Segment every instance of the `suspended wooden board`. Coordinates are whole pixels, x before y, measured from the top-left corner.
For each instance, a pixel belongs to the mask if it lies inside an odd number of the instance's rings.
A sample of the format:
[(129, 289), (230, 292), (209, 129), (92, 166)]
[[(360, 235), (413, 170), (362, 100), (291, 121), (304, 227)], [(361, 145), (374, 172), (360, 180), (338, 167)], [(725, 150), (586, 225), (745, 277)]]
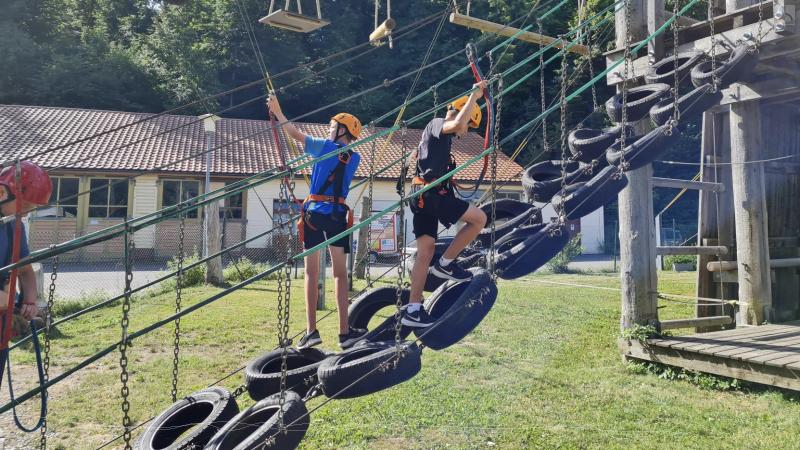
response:
[[(506, 26), (455, 12), (450, 14), (450, 22), (454, 24), (487, 32), (507, 37), (511, 37), (518, 33), (521, 29)], [(517, 39), (527, 42), (544, 45), (548, 45), (557, 41), (558, 39), (532, 32), (526, 31), (517, 36)], [(567, 51), (585, 56), (590, 54), (590, 49), (582, 45), (576, 44), (569, 47)], [(564, 47), (564, 43), (558, 42), (553, 46), (560, 49)]]
[(260, 19), (259, 22), (263, 24), (296, 32), (308, 33), (330, 24), (330, 21), (301, 14), (281, 9), (279, 9)]

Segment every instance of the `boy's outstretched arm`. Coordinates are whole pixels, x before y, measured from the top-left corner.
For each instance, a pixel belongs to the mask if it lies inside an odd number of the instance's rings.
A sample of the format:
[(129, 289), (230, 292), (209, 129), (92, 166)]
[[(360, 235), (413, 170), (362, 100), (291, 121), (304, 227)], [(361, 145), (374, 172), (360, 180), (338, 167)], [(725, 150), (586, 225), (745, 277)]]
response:
[(270, 94), (268, 100), (268, 107), (271, 113), (274, 114), (278, 121), (283, 127), (286, 132), (294, 139), (301, 144), (305, 145), (306, 138), (307, 136), (293, 125), (286, 117), (283, 113), (279, 104), (277, 98), (274, 94)]
[(484, 90), (486, 89), (488, 84), (486, 80), (473, 84), (473, 89), (466, 104), (458, 113), (455, 118), (456, 119), (446, 121), (443, 125), (442, 132), (446, 134), (460, 134), (466, 132), (468, 128), (468, 122), (471, 116), (472, 108), (478, 108), (477, 101), (483, 97)]

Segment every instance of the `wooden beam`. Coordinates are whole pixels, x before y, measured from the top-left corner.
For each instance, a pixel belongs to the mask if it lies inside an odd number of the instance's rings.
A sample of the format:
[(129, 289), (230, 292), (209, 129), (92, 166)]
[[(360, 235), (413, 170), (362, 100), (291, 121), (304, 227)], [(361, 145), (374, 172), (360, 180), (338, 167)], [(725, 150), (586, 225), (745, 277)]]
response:
[[(520, 31), (520, 29), (502, 25), (455, 12), (450, 14), (450, 22), (454, 24), (480, 30), (481, 31), (496, 34), (507, 37), (513, 36)], [(526, 31), (517, 36), (519, 40), (536, 44), (547, 45), (557, 41), (558, 39), (532, 32)], [(568, 48), (567, 51), (585, 56), (590, 54), (590, 49), (583, 45), (576, 44)], [(558, 42), (553, 46), (560, 49), (564, 47), (564, 43)]]
[(656, 248), (656, 254), (661, 255), (725, 255), (729, 253), (729, 248), (725, 246), (662, 246)]
[(725, 315), (723, 316), (713, 316), (698, 318), (665, 320), (659, 322), (661, 330), (666, 330), (683, 328), (704, 327), (727, 325), (733, 323), (733, 317)]
[(745, 84), (739, 83), (734, 83), (730, 86), (722, 91), (723, 97), (720, 102), (720, 106), (724, 106), (739, 102), (788, 96), (793, 96), (800, 95), (800, 81), (787, 77), (783, 77), (774, 79)]
[[(726, 261), (718, 262), (712, 261), (707, 263), (706, 267), (708, 271), (712, 272), (731, 271), (737, 271), (738, 266), (736, 261)], [(800, 258), (782, 258), (780, 259), (772, 259), (768, 262), (771, 269), (800, 267)]]
[(760, 106), (758, 102), (742, 102), (732, 104), (730, 110), (731, 158), (732, 166), (734, 207), (735, 211), (736, 241), (739, 292), (738, 299), (742, 301), (740, 322), (757, 325), (771, 319), (771, 282), (769, 270), (769, 252), (763, 165), (748, 162), (762, 159), (762, 140)]
[(376, 42), (385, 37), (391, 34), (392, 30), (396, 27), (396, 22), (393, 18), (389, 18), (379, 25), (369, 36), (369, 42)]
[[(689, 17), (680, 15), (677, 20), (679, 27), (687, 27), (695, 25), (702, 22)], [(670, 19), (674, 16), (671, 11), (663, 11), (662, 14), (665, 19)]]
[(724, 185), (720, 183), (708, 182), (685, 180), (654, 177), (652, 181), (654, 187), (676, 188), (681, 189), (706, 190), (713, 192), (723, 192), (725, 189)]
[[(647, 28), (648, 34), (652, 34), (665, 22), (664, 17), (664, 0), (647, 0), (647, 6), (646, 10), (647, 18)], [(653, 64), (664, 57), (664, 32), (651, 40), (648, 44), (648, 56), (650, 64)]]

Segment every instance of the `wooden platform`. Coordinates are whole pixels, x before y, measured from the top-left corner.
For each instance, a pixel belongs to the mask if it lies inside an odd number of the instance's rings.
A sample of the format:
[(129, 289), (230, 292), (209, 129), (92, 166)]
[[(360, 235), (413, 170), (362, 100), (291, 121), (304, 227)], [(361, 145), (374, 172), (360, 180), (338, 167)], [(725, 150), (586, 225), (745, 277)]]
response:
[(800, 391), (800, 321), (743, 328), (662, 339), (648, 340), (646, 344), (622, 339), (619, 342), (620, 349), (625, 357), (655, 362), (718, 375)]

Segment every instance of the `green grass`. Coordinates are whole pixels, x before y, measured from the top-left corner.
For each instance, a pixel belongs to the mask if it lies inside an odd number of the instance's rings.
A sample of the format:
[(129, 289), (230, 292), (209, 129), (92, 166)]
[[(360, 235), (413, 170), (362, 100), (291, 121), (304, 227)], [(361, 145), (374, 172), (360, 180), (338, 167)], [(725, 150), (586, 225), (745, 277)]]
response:
[[(797, 421), (800, 411), (796, 398), (774, 390), (724, 391), (706, 389), (684, 380), (670, 381), (640, 369), (638, 375), (624, 366), (616, 347), (619, 318), (619, 293), (612, 291), (583, 289), (538, 283), (544, 281), (618, 287), (618, 275), (582, 275), (538, 275), (511, 282), (500, 281), (498, 301), (485, 321), (459, 344), (443, 351), (424, 350), (422, 371), (407, 383), (365, 398), (332, 401), (315, 412), (302, 449), (532, 448), (766, 448), (800, 448)], [(252, 286), (182, 319), (181, 396), (207, 385), (276, 343), (276, 294), (273, 281)], [(121, 431), (118, 355), (114, 353), (51, 391), (50, 448), (93, 448)], [(130, 352), (132, 417), (135, 424), (169, 406), (172, 328), (166, 327), (136, 341)], [(60, 326), (61, 337), (52, 343), (55, 374), (119, 338), (119, 306), (94, 313), (77, 322)], [(135, 330), (174, 311), (174, 294), (137, 300), (131, 311), (131, 327)], [(661, 292), (692, 294), (694, 273), (661, 273)], [(32, 354), (24, 350), (13, 355), (19, 393), (33, 385)], [(292, 293), (292, 330), (301, 330), (303, 321), (302, 279), (294, 281)], [(694, 312), (691, 305), (662, 301), (661, 318), (688, 317)], [(322, 322), (323, 345), (332, 350), (336, 341), (335, 319)], [(217, 290), (200, 287), (185, 290), (184, 304), (191, 304)], [(13, 429), (8, 413), (0, 418), (0, 431)], [(237, 375), (222, 384), (231, 389), (242, 383), (243, 376)], [(37, 408), (27, 404), (21, 409), (30, 423)], [(36, 438), (25, 436), (18, 447), (25, 447)], [(325, 398), (311, 400), (309, 407), (318, 406)], [(242, 396), (241, 407), (252, 403)]]

